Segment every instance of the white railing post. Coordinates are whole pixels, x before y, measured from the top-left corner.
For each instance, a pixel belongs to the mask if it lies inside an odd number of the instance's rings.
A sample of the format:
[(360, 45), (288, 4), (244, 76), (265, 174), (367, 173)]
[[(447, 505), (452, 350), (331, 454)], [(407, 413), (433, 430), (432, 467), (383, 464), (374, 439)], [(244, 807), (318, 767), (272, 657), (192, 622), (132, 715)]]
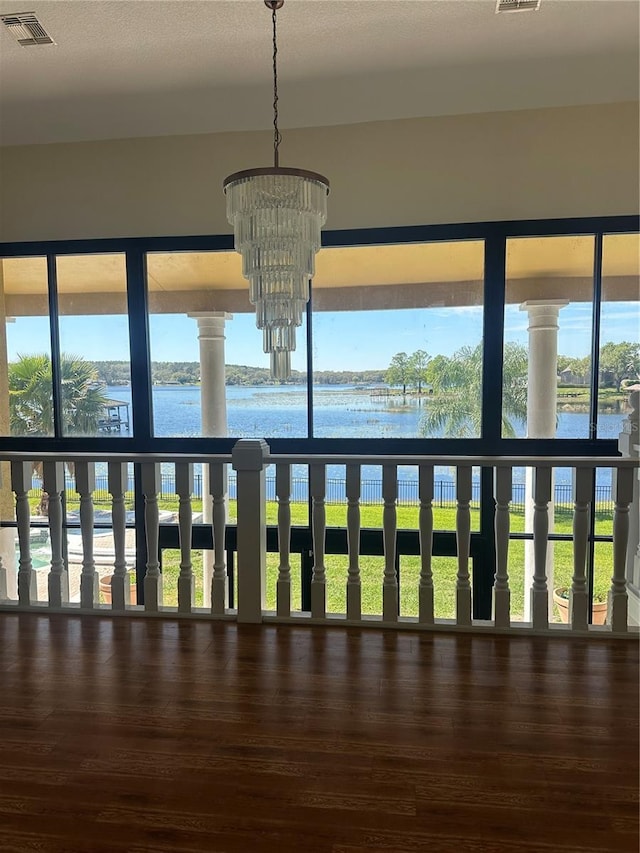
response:
[(434, 624), (434, 591), (432, 567), (433, 533), (433, 503), (434, 481), (434, 467), (430, 465), (419, 465), (419, 514), (418, 521), (421, 565), (419, 585), (419, 623), (424, 624)]
[(234, 446), (232, 452), (232, 465), (237, 474), (237, 622), (258, 623), (262, 621), (262, 615), (265, 603), (266, 577), (266, 506), (265, 467), (268, 462), (269, 446), (263, 439), (241, 439)]
[(533, 582), (531, 592), (531, 605), (532, 625), (533, 629), (547, 629), (549, 624), (549, 600), (546, 569), (549, 523), (548, 505), (551, 499), (552, 487), (552, 468), (547, 466), (536, 466), (534, 470), (533, 485), (534, 512), (533, 519), (533, 535), (534, 569)]
[(493, 609), (494, 623), (496, 627), (505, 628), (510, 628), (510, 594), (508, 568), (509, 538), (510, 532), (510, 505), (512, 498), (512, 468), (505, 466), (497, 466), (494, 472), (494, 497), (496, 506), (494, 522), (495, 538), (495, 569), (493, 593)]
[(633, 482), (634, 472), (632, 468), (617, 468), (615, 472), (615, 500), (613, 522), (613, 571), (611, 587), (608, 598), (608, 621), (613, 632), (626, 632), (628, 628), (628, 605), (626, 577), (626, 569), (627, 547), (629, 535), (629, 506), (633, 497)]
[[(627, 589), (629, 614), (629, 622), (634, 625), (640, 625), (640, 470), (633, 486), (633, 498), (629, 514), (629, 537), (627, 549), (626, 566)], [(622, 428), (618, 440), (618, 449), (624, 458), (633, 458), (637, 460), (640, 455), (640, 390), (635, 390), (630, 392), (628, 401), (629, 411), (622, 423)]]
[(192, 509), (191, 498), (193, 491), (193, 465), (189, 463), (175, 463), (175, 488), (179, 499), (178, 516), (178, 524), (180, 551), (181, 556), (177, 590), (178, 598), (178, 613), (190, 613), (193, 609), (195, 584), (192, 570), (191, 551), (192, 529)]
[(345, 468), (347, 508), (347, 537), (348, 559), (348, 573), (346, 589), (347, 618), (356, 621), (360, 621), (362, 617), (361, 592), (360, 560), (359, 558), (361, 518), (360, 511), (361, 483), (361, 466), (356, 464), (347, 464)]
[(315, 618), (326, 618), (326, 577), (325, 554), (326, 514), (325, 506), (326, 468), (323, 464), (310, 464), (309, 469), (309, 487), (312, 500), (312, 538), (314, 555), (311, 585), (311, 615)]
[(20, 605), (27, 606), (37, 599), (37, 590), (35, 574), (32, 569), (30, 541), (30, 508), (28, 494), (32, 486), (32, 462), (11, 462), (11, 478), (12, 488), (16, 497), (16, 519), (19, 549), (18, 578), (18, 601)]
[(94, 514), (93, 493), (95, 489), (95, 463), (77, 462), (74, 471), (76, 490), (80, 497), (80, 517), (82, 548), (82, 569), (80, 581), (80, 605), (82, 609), (93, 609), (98, 601), (99, 589), (99, 581), (98, 574), (95, 568), (94, 551)]
[(130, 602), (131, 590), (130, 580), (126, 562), (126, 517), (125, 496), (128, 486), (128, 464), (119, 462), (108, 462), (108, 488), (111, 498), (112, 527), (114, 543), (114, 569), (111, 581), (111, 608), (115, 611), (124, 611)]
[[(7, 571), (3, 561), (1, 549), (0, 552), (0, 602), (7, 600), (8, 594)], [(3, 478), (2, 467), (0, 464), (0, 493), (2, 492)]]
[(48, 602), (50, 607), (61, 607), (69, 601), (69, 581), (63, 558), (62, 545), (63, 526), (61, 493), (64, 489), (65, 482), (64, 475), (64, 465), (60, 462), (47, 462), (43, 463), (43, 488), (48, 496), (48, 511), (49, 531), (51, 550), (51, 565), (48, 577)]
[(144, 513), (147, 556), (146, 570), (144, 580), (145, 612), (158, 612), (162, 603), (162, 580), (158, 558), (159, 546), (159, 527), (158, 494), (161, 489), (161, 469), (159, 463), (141, 463), (141, 476), (142, 490), (144, 497)]
[(569, 598), (569, 622), (573, 630), (587, 630), (588, 626), (589, 600), (587, 587), (586, 566), (588, 547), (589, 515), (589, 505), (591, 500), (593, 469), (586, 467), (576, 467), (574, 481), (573, 551), (573, 575)]
[(471, 523), (470, 518), (470, 504), (472, 496), (472, 467), (467, 465), (461, 465), (456, 468), (456, 490), (457, 498), (456, 521), (456, 534), (458, 567), (456, 585), (456, 618), (457, 624), (470, 626), (472, 622), (472, 600), (469, 570), (470, 542)]
[(291, 518), (290, 500), (291, 494), (291, 465), (281, 463), (276, 465), (276, 494), (278, 505), (278, 542), (279, 558), (278, 577), (276, 587), (276, 607), (278, 616), (287, 617), (291, 615), (291, 579), (290, 556)]
[(383, 545), (385, 565), (383, 587), (383, 622), (397, 622), (399, 607), (399, 589), (396, 568), (396, 560), (397, 512), (396, 505), (398, 488), (397, 483), (397, 467), (393, 465), (382, 465), (383, 528)]
[(227, 465), (222, 463), (209, 463), (209, 483), (212, 500), (212, 524), (214, 557), (211, 590), (212, 613), (220, 615), (224, 614), (228, 605), (228, 586), (225, 543), (226, 527)]

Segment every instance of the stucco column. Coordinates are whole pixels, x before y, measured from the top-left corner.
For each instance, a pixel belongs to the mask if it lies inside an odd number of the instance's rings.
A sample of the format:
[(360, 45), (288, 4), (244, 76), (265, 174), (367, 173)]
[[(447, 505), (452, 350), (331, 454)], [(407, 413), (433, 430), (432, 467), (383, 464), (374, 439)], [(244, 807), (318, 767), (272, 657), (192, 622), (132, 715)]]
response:
[[(528, 312), (527, 438), (553, 438), (556, 434), (557, 412), (557, 374), (559, 310), (569, 304), (567, 300), (530, 300), (520, 304), (520, 310)], [(529, 592), (533, 580), (534, 562), (532, 541), (525, 541), (524, 620), (531, 621), (531, 604)], [(525, 507), (525, 531), (531, 532), (533, 528), (533, 469), (526, 469)], [(554, 548), (549, 542), (547, 552), (547, 580), (549, 591), (549, 612), (551, 617), (552, 607)], [(549, 531), (553, 531), (553, 500), (549, 507)]]
[[(10, 432), (8, 369), (8, 357), (6, 324), (12, 320), (6, 317), (4, 292), (3, 269), (2, 261), (0, 259), (0, 436), (8, 436)], [(17, 600), (17, 585), (15, 543), (16, 535), (15, 528), (0, 528), (0, 555), (5, 572), (6, 580), (6, 590), (8, 598)], [(13, 495), (11, 488), (10, 463), (0, 463), (0, 520), (9, 521), (15, 518)]]
[[(225, 322), (232, 319), (232, 314), (224, 312), (195, 312), (187, 315), (197, 321), (199, 346), (200, 366), (201, 418), (202, 436), (227, 436), (227, 418), (225, 376)], [(213, 573), (214, 552), (206, 549), (203, 553), (203, 591), (205, 607), (211, 607), (211, 585)], [(209, 486), (209, 475), (208, 466), (203, 466), (202, 489), (203, 522), (211, 525), (213, 516), (212, 503)]]

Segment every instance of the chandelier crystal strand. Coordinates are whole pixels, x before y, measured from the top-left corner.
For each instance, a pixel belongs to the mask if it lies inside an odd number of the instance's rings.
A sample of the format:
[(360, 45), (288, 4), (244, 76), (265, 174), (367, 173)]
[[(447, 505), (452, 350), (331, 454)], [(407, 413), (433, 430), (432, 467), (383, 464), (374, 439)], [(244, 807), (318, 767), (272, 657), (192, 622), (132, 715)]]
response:
[(315, 256), (321, 245), (320, 230), (326, 220), (329, 183), (322, 175), (304, 170), (280, 167), (278, 149), (281, 139), (278, 122), (276, 10), (282, 6), (282, 0), (265, 0), (265, 4), (272, 10), (273, 29), (274, 131), (274, 166), (248, 170), (231, 175), (224, 182), (227, 204), (227, 218), (234, 228), (235, 248), (242, 256), (243, 275), (249, 280), (249, 299), (256, 309), (256, 324), (263, 332), (263, 350), (271, 355), (271, 376), (280, 380), (290, 377), (290, 354), (296, 347), (296, 328), (301, 325), (309, 295), (309, 283), (315, 272)]

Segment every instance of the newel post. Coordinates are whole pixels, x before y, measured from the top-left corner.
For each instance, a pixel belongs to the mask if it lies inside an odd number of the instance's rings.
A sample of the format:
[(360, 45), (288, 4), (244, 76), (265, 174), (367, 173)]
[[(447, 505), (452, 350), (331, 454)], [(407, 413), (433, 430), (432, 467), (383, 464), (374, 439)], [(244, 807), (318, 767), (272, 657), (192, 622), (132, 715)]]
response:
[[(636, 471), (629, 517), (629, 534), (626, 558), (626, 575), (628, 596), (629, 618), (631, 624), (640, 625), (640, 471)], [(619, 451), (624, 458), (638, 458), (640, 454), (640, 391), (635, 390), (629, 393), (629, 411), (622, 424), (622, 430), (619, 435), (618, 444)]]
[[(6, 568), (3, 563), (2, 553), (0, 550), (0, 601), (5, 601), (8, 597), (7, 573)], [(3, 483), (2, 470), (0, 466), (0, 491)]]
[(262, 621), (262, 613), (265, 603), (266, 577), (266, 497), (265, 470), (269, 456), (269, 445), (262, 439), (241, 439), (234, 446), (232, 452), (232, 465), (237, 474), (237, 622), (258, 623)]

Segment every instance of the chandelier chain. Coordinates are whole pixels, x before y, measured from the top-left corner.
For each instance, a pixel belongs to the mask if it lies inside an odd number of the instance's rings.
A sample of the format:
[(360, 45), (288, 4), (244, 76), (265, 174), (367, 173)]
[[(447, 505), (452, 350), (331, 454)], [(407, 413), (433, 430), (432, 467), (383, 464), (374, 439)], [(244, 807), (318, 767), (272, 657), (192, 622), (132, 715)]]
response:
[(276, 7), (275, 3), (272, 7), (273, 41), (273, 91), (274, 97), (273, 104), (274, 118), (273, 122), (274, 130), (274, 165), (277, 169), (279, 165), (279, 147), (282, 137), (278, 125), (278, 89), (277, 66), (277, 35), (276, 12)]

